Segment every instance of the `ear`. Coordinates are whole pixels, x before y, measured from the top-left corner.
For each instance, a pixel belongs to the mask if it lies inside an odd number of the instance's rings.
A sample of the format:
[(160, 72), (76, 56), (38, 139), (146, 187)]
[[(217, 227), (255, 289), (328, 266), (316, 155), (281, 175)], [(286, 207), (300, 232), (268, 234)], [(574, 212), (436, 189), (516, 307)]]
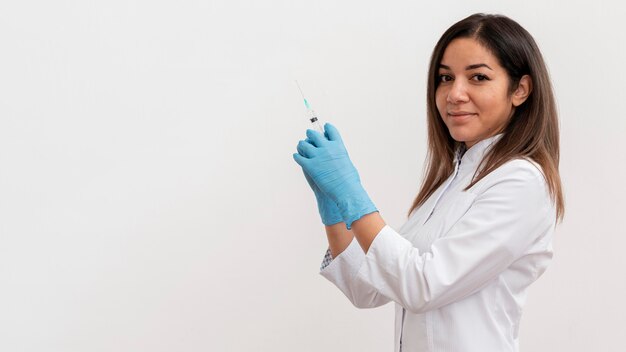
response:
[(532, 78), (528, 75), (522, 76), (516, 89), (513, 93), (512, 98), (512, 104), (516, 107), (520, 105), (527, 99), (530, 94), (532, 90)]

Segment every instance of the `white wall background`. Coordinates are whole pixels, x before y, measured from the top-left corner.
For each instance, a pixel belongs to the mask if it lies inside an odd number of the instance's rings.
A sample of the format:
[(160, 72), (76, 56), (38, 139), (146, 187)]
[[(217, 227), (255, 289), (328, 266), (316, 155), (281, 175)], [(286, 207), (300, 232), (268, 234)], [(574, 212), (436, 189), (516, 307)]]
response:
[(566, 219), (556, 233), (554, 265), (531, 289), (521, 328), (522, 351), (624, 351), (623, 329), (626, 325), (625, 232), (626, 167), (622, 143), (626, 135), (624, 22), (626, 7), (620, 1), (536, 1), (305, 1), (187, 1), (1, 1), (0, 10), (0, 351), (391, 351), (393, 343), (393, 305), (367, 311), (355, 309), (339, 291), (317, 273), (327, 243), (312, 193), (291, 155), (308, 126), (295, 78), (324, 121), (332, 121), (340, 130), (368, 191), (390, 225), (398, 230), (418, 189), (426, 150), (425, 101), (426, 72), (430, 53), (443, 30), (474, 12), (502, 13), (516, 20), (535, 37), (549, 65), (561, 114), (562, 150), (561, 174), (566, 194)]

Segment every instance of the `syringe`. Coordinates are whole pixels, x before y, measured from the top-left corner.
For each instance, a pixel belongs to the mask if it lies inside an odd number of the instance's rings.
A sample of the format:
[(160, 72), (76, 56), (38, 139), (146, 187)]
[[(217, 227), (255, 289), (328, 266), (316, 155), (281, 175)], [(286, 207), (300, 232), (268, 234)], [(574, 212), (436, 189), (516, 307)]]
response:
[(314, 110), (310, 107), (310, 105), (307, 100), (304, 96), (302, 91), (297, 81), (298, 80), (295, 81), (299, 89), (301, 94), (304, 101), (305, 106), (307, 110), (308, 117), (314, 129), (318, 131), (319, 131), (323, 136), (325, 132), (323, 128), (318, 119), (317, 115)]

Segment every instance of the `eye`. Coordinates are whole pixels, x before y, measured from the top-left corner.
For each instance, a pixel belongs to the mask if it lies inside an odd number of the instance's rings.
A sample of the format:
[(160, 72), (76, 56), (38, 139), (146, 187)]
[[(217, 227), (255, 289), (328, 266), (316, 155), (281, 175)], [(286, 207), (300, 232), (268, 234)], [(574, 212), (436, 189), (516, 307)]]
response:
[(448, 75), (444, 74), (440, 74), (438, 77), (438, 81), (442, 83), (448, 82), (450, 80), (446, 80), (449, 78), (450, 79), (452, 78)]
[(491, 80), (488, 77), (482, 74), (477, 74), (472, 77), (473, 78), (478, 78), (477, 81), (484, 81)]

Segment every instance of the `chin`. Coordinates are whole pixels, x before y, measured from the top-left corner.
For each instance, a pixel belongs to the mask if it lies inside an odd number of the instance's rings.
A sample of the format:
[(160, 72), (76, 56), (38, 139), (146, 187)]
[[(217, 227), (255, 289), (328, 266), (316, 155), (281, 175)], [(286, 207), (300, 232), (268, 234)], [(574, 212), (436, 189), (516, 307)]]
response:
[(454, 129), (449, 129), (449, 132), (451, 136), (455, 141), (460, 142), (472, 141), (475, 137), (473, 133), (468, 133), (470, 132), (465, 131), (461, 128), (452, 128)]

